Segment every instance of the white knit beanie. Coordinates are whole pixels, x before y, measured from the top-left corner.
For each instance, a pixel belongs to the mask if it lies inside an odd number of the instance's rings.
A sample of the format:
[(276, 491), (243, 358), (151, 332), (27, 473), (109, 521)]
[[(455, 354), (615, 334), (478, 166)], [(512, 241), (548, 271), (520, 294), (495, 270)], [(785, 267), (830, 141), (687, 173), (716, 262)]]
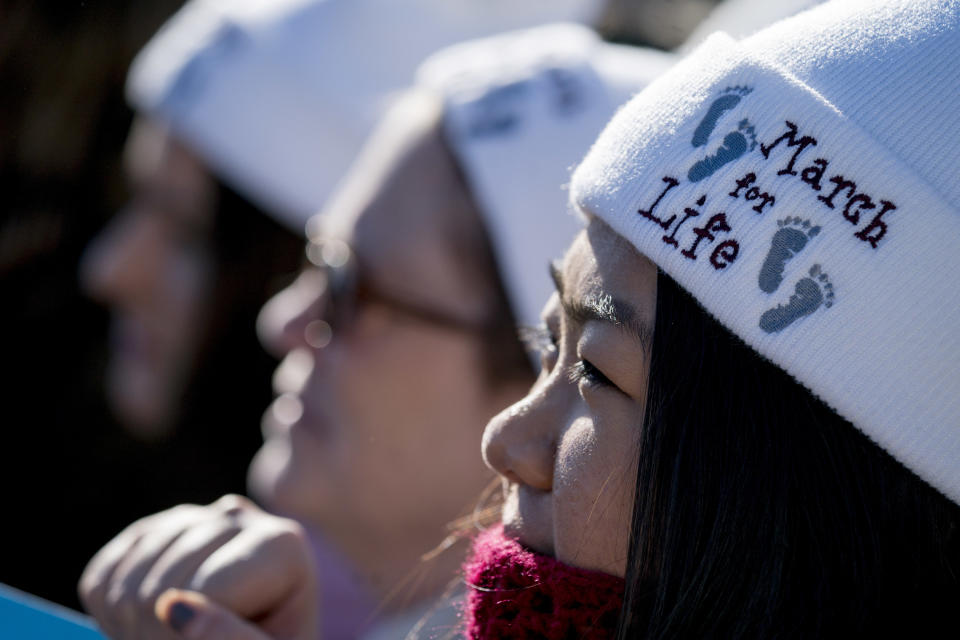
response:
[(868, 0), (831, 2), (773, 26), (740, 43), (718, 34), (633, 100), (609, 124), (573, 177), (571, 198), (583, 212), (604, 220), (693, 295), (723, 324), (795, 378), (909, 468), (956, 503), (960, 501), (960, 276), (960, 117), (960, 0)]
[(539, 313), (552, 288), (547, 264), (562, 253), (581, 225), (569, 209), (569, 195), (566, 188), (571, 172), (617, 108), (675, 61), (671, 55), (662, 52), (603, 43), (591, 30), (575, 24), (554, 24), (457, 45), (431, 56), (418, 71), (419, 84), (437, 91), (445, 99), (444, 124), (447, 137), (459, 161), (484, 220), (516, 320), (524, 324), (539, 324)]
[(321, 207), (394, 93), (412, 83), (417, 63), (434, 50), (461, 40), (557, 19), (584, 20), (591, 18), (598, 0), (190, 0), (153, 38), (135, 60), (128, 77), (127, 96), (133, 107), (165, 122), (180, 140), (193, 149), (224, 181), (297, 232), (302, 232), (306, 219)]

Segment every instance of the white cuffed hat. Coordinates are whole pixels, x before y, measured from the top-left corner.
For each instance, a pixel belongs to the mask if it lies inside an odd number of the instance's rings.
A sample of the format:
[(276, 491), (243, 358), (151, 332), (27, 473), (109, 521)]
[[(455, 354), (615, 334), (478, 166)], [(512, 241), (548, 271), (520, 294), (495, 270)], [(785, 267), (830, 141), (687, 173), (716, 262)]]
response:
[(538, 324), (540, 310), (553, 288), (548, 273), (548, 262), (560, 256), (581, 226), (575, 215), (558, 216), (558, 212), (569, 212), (569, 196), (565, 186), (573, 168), (617, 108), (674, 62), (673, 56), (659, 51), (603, 43), (590, 29), (574, 24), (555, 24), (456, 45), (429, 58), (418, 71), (418, 83), (439, 93), (445, 99), (444, 122), (446, 134), (484, 219), (516, 320), (525, 324)]
[(132, 106), (163, 121), (226, 182), (295, 231), (302, 232), (306, 219), (320, 208), (382, 112), (391, 94), (411, 84), (417, 63), (434, 50), (461, 40), (557, 19), (591, 19), (597, 0), (272, 0), (191, 0), (162, 28), (135, 59), (128, 78), (127, 93)]
[(957, 177), (960, 156), (960, 5), (957, 0), (832, 1), (779, 23), (740, 43), (717, 34), (619, 111), (573, 176), (571, 197), (582, 212), (603, 219), (693, 295), (724, 325), (789, 373), (888, 452), (953, 501), (960, 503), (960, 181)]

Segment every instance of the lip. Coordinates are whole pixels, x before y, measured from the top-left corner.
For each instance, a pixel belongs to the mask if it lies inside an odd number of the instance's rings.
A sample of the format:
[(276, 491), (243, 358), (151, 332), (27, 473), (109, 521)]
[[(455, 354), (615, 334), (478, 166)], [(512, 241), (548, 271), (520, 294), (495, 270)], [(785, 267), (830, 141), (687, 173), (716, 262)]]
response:
[(288, 436), (292, 429), (314, 432), (323, 431), (320, 427), (324, 422), (324, 417), (318, 409), (325, 405), (316, 403), (316, 392), (310, 393), (308, 389), (316, 389), (313, 379), (316, 374), (313, 358), (309, 350), (298, 348), (288, 352), (273, 372), (272, 382), (275, 398), (264, 412), (261, 422), (261, 430), (265, 439)]
[[(300, 419), (300, 414), (290, 420), (293, 409), (284, 407), (285, 402), (293, 399), (299, 404), (299, 399), (292, 394), (284, 394), (274, 399), (264, 412), (261, 421), (261, 428), (262, 434), (265, 440), (269, 440), (277, 437), (282, 437), (289, 432), (294, 422)], [(302, 414), (302, 404), (299, 412)]]
[(309, 350), (298, 348), (287, 353), (275, 370), (272, 377), (272, 385), (275, 393), (279, 396), (285, 394), (293, 394), (302, 397), (302, 393), (314, 371), (314, 363), (313, 358)]
[(540, 491), (523, 484), (511, 483), (506, 487), (502, 516), (504, 530), (507, 535), (516, 539), (524, 546), (540, 553), (554, 555), (552, 504), (552, 496), (550, 492)]

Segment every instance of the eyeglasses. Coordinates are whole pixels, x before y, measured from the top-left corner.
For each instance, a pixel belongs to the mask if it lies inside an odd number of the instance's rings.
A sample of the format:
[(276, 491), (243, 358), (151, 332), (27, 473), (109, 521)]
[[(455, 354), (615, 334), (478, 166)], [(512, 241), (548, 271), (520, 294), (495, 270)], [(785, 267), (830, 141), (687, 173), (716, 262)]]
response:
[(322, 347), (329, 343), (335, 331), (344, 331), (353, 324), (359, 308), (368, 304), (375, 304), (389, 308), (392, 312), (421, 323), (444, 329), (468, 333), (483, 333), (490, 330), (491, 322), (465, 319), (450, 312), (423, 306), (382, 291), (371, 285), (363, 276), (355, 253), (345, 241), (332, 238), (312, 238), (307, 242), (306, 253), (307, 259), (324, 274), (324, 291), (325, 304), (319, 318), (307, 324), (306, 341), (314, 347)]

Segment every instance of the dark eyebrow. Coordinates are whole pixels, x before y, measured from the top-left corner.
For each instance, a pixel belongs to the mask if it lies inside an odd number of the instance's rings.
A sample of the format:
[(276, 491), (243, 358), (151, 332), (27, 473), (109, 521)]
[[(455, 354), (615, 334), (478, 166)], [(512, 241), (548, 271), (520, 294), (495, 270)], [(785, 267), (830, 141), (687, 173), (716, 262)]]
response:
[(564, 284), (561, 271), (555, 262), (550, 264), (550, 273), (559, 294), (562, 308), (570, 319), (581, 325), (589, 321), (598, 321), (613, 324), (635, 339), (644, 351), (648, 353), (652, 344), (653, 330), (649, 324), (639, 319), (639, 314), (632, 306), (605, 293), (598, 295), (590, 295), (580, 300), (569, 299), (564, 293)]

